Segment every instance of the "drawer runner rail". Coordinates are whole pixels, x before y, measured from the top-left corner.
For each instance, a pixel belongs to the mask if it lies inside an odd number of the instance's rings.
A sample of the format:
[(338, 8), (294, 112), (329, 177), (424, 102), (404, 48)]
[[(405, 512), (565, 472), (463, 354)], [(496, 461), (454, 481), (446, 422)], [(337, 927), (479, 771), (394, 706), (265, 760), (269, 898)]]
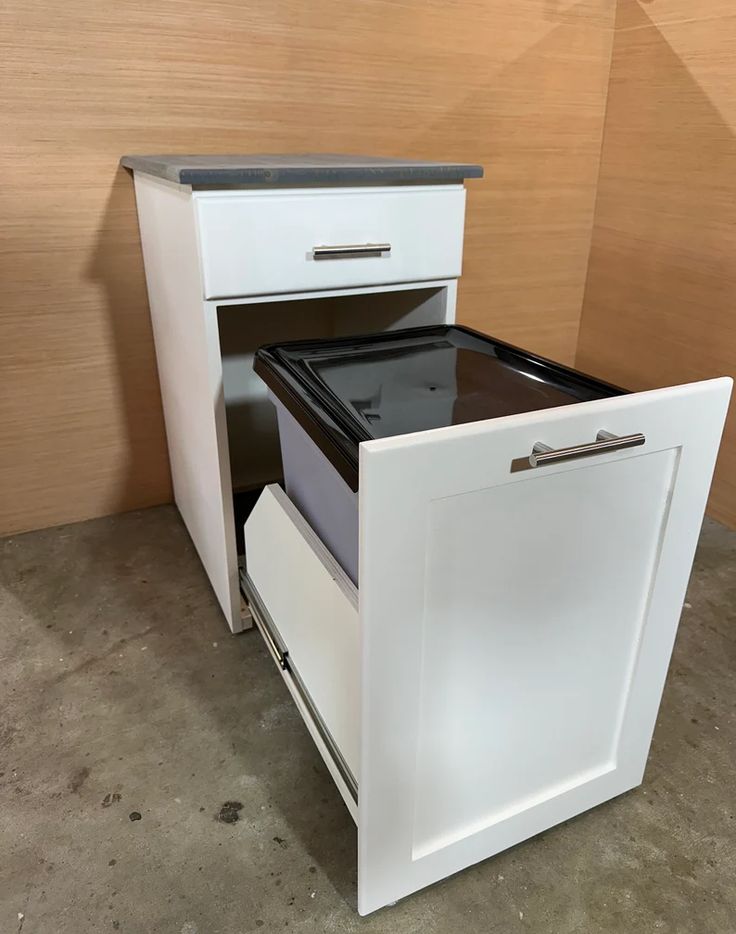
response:
[(358, 800), (358, 789), (357, 782), (329, 731), (296, 669), (269, 613), (262, 601), (254, 584), (245, 570), (240, 568), (240, 581), (241, 589), (249, 605), (255, 623), (262, 635), (270, 654), (281, 670), (288, 673), (321, 738), (328, 750), (336, 767), (356, 804)]

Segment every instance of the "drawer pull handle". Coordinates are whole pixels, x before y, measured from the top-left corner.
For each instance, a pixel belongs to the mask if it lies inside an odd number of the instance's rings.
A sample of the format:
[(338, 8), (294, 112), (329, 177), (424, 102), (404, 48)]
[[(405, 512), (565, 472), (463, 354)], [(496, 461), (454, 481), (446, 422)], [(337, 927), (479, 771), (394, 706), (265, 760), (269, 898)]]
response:
[(367, 243), (365, 244), (356, 244), (325, 246), (314, 246), (312, 252), (314, 260), (319, 260), (364, 257), (377, 257), (382, 255), (391, 251), (391, 243)]
[(531, 467), (537, 467), (569, 460), (640, 446), (645, 443), (645, 437), (641, 432), (624, 436), (617, 436), (609, 432), (601, 430), (597, 434), (597, 441), (564, 448), (554, 449), (540, 441), (534, 444), (532, 453), (529, 457), (529, 463)]

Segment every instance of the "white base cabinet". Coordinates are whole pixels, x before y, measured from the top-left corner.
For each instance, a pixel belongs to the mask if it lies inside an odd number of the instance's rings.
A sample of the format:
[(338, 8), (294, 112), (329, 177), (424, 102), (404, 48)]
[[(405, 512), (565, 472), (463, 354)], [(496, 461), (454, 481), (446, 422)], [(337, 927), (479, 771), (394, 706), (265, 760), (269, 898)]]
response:
[[(453, 321), (462, 254), (465, 177), (479, 176), (481, 168), (347, 157), (154, 157), (124, 158), (133, 169), (175, 497), (231, 630), (249, 625), (240, 614), (240, 588), (245, 590), (258, 626), (358, 828), (358, 911), (367, 914), (638, 785), (642, 778), (727, 409), (732, 381), (720, 379), (364, 442), (360, 445), (358, 584), (357, 588), (280, 487), (275, 413), (251, 364), (258, 345), (304, 337), (321, 338)], [(245, 524), (245, 563), (238, 560), (233, 493), (265, 487)], [(267, 187), (263, 179), (307, 177), (363, 179), (358, 185)], [(637, 435), (637, 446), (611, 450), (603, 441)], [(588, 456), (569, 459), (559, 453), (586, 444)], [(391, 185), (374, 182), (379, 170), (394, 180)]]
[[(642, 779), (730, 395), (731, 379), (718, 380), (628, 395), (362, 443), (360, 447), (360, 559), (358, 592), (279, 487), (267, 487), (245, 527), (248, 578), (268, 640), (277, 644), (284, 676), (358, 826), (358, 909), (365, 915), (638, 785)], [(538, 442), (556, 451), (610, 436), (644, 435), (638, 446), (612, 451), (601, 447), (584, 458), (549, 460), (533, 467), (529, 458)]]

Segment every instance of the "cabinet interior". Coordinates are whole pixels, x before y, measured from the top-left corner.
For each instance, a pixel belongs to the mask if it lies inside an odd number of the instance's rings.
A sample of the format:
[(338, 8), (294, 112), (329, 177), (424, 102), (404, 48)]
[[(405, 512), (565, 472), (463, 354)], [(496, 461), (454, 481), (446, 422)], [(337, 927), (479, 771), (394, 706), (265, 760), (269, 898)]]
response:
[(279, 341), (334, 337), (442, 323), (447, 320), (447, 287), (409, 289), (388, 289), (384, 291), (319, 298), (262, 300), (254, 303), (218, 305), (218, 326), (223, 375), (223, 386), (238, 549), (238, 555), (243, 553), (242, 526), (264, 485), (282, 480), (283, 474), (275, 409), (268, 398), (265, 385), (253, 371), (254, 352), (262, 345)]

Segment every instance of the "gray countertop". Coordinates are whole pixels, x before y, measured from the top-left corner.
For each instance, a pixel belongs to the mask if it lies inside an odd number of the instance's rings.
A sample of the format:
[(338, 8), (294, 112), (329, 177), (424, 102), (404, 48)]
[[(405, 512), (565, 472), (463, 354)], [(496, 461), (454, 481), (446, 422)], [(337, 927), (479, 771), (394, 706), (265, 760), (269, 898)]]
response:
[(166, 179), (179, 184), (217, 186), (233, 185), (276, 186), (375, 184), (395, 184), (461, 182), (466, 178), (481, 178), (484, 170), (480, 165), (352, 155), (325, 154), (225, 155), (171, 155), (124, 155), (119, 162), (128, 169)]

